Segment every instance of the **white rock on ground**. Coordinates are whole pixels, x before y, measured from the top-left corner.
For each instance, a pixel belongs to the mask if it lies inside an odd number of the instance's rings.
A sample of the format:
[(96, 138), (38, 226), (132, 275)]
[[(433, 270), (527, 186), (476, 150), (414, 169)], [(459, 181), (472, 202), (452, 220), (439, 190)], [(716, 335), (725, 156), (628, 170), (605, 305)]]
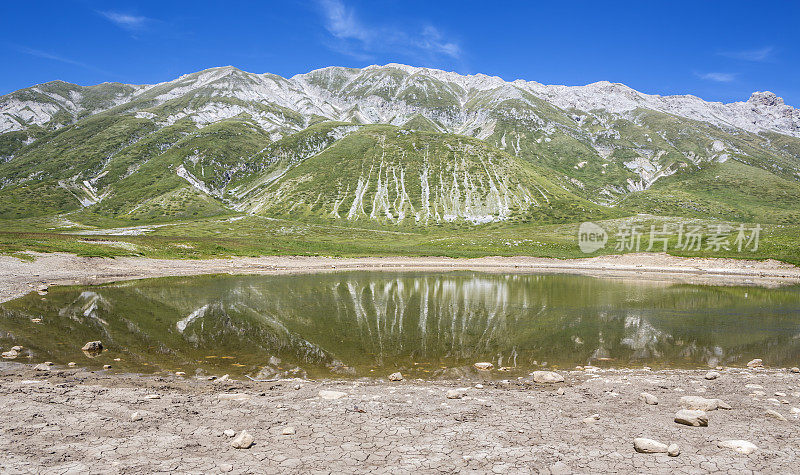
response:
[(652, 439), (644, 438), (634, 438), (634, 448), (636, 452), (643, 453), (668, 453), (668, 446)]
[(747, 367), (750, 368), (754, 368), (763, 367), (763, 363), (762, 359), (753, 359), (747, 363)]
[(583, 419), (583, 422), (586, 423), (592, 423), (596, 422), (600, 420), (600, 415), (598, 414), (593, 414)]
[(343, 392), (338, 391), (326, 390), (320, 390), (318, 394), (321, 399), (330, 400), (334, 400), (342, 398), (348, 395)]
[(142, 415), (138, 412), (133, 412), (130, 417), (131, 421), (138, 421), (142, 420)]
[(282, 429), (282, 435), (293, 435), (296, 433), (295, 428), (291, 426), (288, 426)]
[(708, 426), (708, 419), (707, 415), (704, 411), (694, 410), (682, 409), (675, 413), (674, 422), (681, 424), (696, 427), (703, 427)]
[(467, 388), (457, 388), (455, 389), (451, 389), (447, 391), (446, 396), (449, 399), (460, 399), (467, 395)]
[(403, 376), (400, 372), (397, 372), (390, 374), (388, 378), (391, 381), (401, 381), (405, 378)]
[(646, 392), (642, 392), (640, 395), (640, 399), (644, 402), (649, 405), (656, 405), (660, 402), (656, 396)]
[(725, 440), (719, 442), (718, 445), (719, 448), (728, 448), (742, 454), (748, 455), (752, 453), (758, 449), (756, 445), (748, 441), (744, 440)]
[(720, 377), (720, 373), (719, 373), (716, 371), (708, 371), (710, 372), (706, 373), (705, 378), (707, 380), (714, 380)]
[(670, 457), (675, 457), (679, 456), (681, 452), (680, 447), (676, 444), (673, 443), (668, 446), (667, 452)]
[(477, 370), (482, 371), (488, 371), (492, 370), (494, 367), (493, 363), (487, 362), (478, 362), (473, 365)]
[(720, 409), (731, 409), (730, 405), (719, 399), (704, 398), (700, 396), (684, 396), (680, 398), (680, 406), (685, 409), (704, 411), (710, 411)]
[(243, 430), (239, 435), (235, 437), (231, 443), (231, 447), (238, 449), (247, 449), (249, 448), (254, 444), (254, 437), (245, 430)]
[(771, 409), (768, 409), (765, 414), (767, 416), (780, 421), (785, 421), (787, 420), (783, 415), (776, 411)]
[(551, 371), (533, 371), (533, 378), (534, 382), (539, 383), (555, 384), (554, 383), (564, 382), (565, 380), (563, 376), (555, 372)]
[(237, 434), (236, 433), (234, 430), (230, 429), (226, 429), (224, 432), (223, 430), (223, 434), (228, 437), (233, 437)]

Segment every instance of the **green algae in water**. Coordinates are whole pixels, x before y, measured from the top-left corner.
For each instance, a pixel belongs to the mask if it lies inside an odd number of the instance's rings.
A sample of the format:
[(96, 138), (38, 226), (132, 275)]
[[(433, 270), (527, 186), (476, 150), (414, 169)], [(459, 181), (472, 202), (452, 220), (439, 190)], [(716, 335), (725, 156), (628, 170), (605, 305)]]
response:
[[(490, 376), (503, 378), (524, 375), (547, 361), (549, 367), (566, 368), (588, 364), (619, 367), (672, 367), (695, 368), (720, 365), (741, 366), (756, 356), (772, 366), (796, 366), (800, 358), (800, 288), (723, 287), (613, 280), (569, 275), (512, 275), (466, 272), (343, 272), (335, 273), (270, 276), (208, 276), (163, 278), (85, 287), (53, 287), (45, 297), (34, 294), (0, 305), (0, 346), (4, 351), (17, 344), (25, 347), (17, 361), (38, 362), (47, 360), (62, 364), (72, 361), (94, 369), (110, 363), (115, 371), (184, 371), (192, 375), (198, 367), (212, 374), (255, 375), (264, 367), (261, 377), (304, 375), (311, 377), (384, 376), (399, 370), (407, 377), (431, 378), (464, 375), (474, 362), (489, 361), (496, 367)], [(107, 350), (95, 358), (79, 350), (91, 340), (101, 340)]]

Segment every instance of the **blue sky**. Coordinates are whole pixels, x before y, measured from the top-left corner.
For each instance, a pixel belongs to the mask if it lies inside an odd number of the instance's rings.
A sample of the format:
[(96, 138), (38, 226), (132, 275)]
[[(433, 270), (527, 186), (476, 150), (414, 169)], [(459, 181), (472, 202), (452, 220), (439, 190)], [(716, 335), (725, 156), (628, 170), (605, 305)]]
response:
[(0, 78), (0, 94), (56, 78), (83, 85), (111, 81), (142, 84), (168, 81), (181, 75), (214, 66), (233, 65), (249, 72), (269, 72), (287, 76), (330, 65), (357, 67), (394, 62), (452, 70), (462, 73), (483, 73), (511, 80), (519, 78), (550, 84), (580, 85), (602, 80), (620, 82), (647, 93), (670, 94), (694, 94), (708, 100), (728, 102), (747, 99), (753, 90), (772, 90), (789, 104), (800, 107), (800, 1), (755, 2), (735, 1), (609, 2), (583, 1), (514, 2), (346, 0), (226, 1), (110, 1), (76, 0), (23, 2), (10, 0), (0, 3), (0, 60), (5, 66)]

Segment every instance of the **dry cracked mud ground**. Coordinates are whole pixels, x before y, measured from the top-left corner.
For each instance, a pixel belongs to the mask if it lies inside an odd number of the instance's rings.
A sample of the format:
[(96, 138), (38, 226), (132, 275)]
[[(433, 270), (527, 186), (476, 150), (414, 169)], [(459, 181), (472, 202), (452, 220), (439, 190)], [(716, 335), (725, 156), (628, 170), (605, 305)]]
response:
[[(800, 424), (795, 407), (800, 407), (800, 375), (777, 369), (722, 369), (717, 380), (705, 380), (706, 371), (592, 370), (561, 371), (567, 381), (557, 384), (539, 384), (527, 379), (510, 381), (399, 381), (366, 380), (245, 382), (228, 380), (221, 382), (174, 375), (132, 375), (52, 366), (50, 371), (37, 371), (27, 364), (1, 363), (0, 370), (0, 465), (5, 473), (141, 473), (164, 472), (201, 473), (608, 473), (783, 473), (800, 471)], [(708, 411), (708, 427), (688, 427), (673, 422), (682, 395), (722, 399), (733, 409)], [(680, 445), (681, 456), (636, 453), (632, 443), (637, 436)], [(225, 430), (248, 431), (256, 442), (250, 449), (234, 449)], [(748, 456), (716, 445), (731, 438), (750, 441), (759, 448)], [(448, 389), (469, 387), (463, 399), (447, 399)], [(649, 405), (639, 399), (642, 390), (657, 396), (659, 404)], [(320, 390), (340, 391), (347, 395), (333, 400), (320, 397)], [(779, 413), (785, 421), (765, 414), (770, 409)], [(292, 435), (282, 435), (288, 425), (295, 429)], [(595, 413), (598, 420), (583, 421)]]

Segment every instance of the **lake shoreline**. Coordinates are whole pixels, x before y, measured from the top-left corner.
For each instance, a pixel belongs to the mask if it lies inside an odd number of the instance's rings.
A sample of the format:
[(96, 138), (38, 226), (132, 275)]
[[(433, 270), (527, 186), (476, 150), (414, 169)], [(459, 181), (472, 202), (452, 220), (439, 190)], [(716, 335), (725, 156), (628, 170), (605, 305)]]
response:
[(103, 258), (85, 257), (62, 253), (29, 253), (33, 260), (24, 260), (10, 256), (0, 256), (0, 303), (55, 285), (89, 285), (142, 278), (215, 274), (274, 274), (329, 272), (353, 270), (400, 271), (475, 271), (501, 273), (562, 273), (621, 279), (631, 279), (711, 285), (754, 285), (770, 287), (800, 283), (800, 267), (773, 260), (760, 261), (713, 258), (687, 258), (658, 253), (642, 253), (575, 259), (561, 259), (526, 257), (490, 257), (463, 259), (436, 257), (392, 257), (340, 258), (293, 256), (244, 257), (191, 260), (138, 258), (134, 257)]
[[(267, 382), (223, 380), (160, 373), (151, 375), (125, 374), (52, 366), (45, 372), (28, 365), (4, 362), (0, 364), (0, 401), (14, 411), (1, 411), (0, 424), (6, 435), (0, 438), (0, 462), (8, 471), (23, 472), (40, 470), (110, 472), (170, 471), (220, 473), (307, 471), (370, 473), (391, 468), (401, 471), (460, 471), (532, 473), (673, 472), (759, 471), (776, 473), (794, 471), (800, 451), (796, 441), (800, 396), (800, 374), (778, 369), (723, 368), (714, 379), (707, 379), (707, 370), (586, 369), (557, 371), (566, 380), (555, 384), (535, 383), (531, 377), (507, 381), (476, 378), (455, 381), (315, 380), (290, 379)], [(731, 409), (707, 410), (708, 427), (691, 427), (673, 422), (684, 395), (723, 400)], [(636, 453), (633, 440), (640, 436), (666, 444), (677, 444), (681, 455)], [(225, 430), (246, 431), (254, 437), (254, 445), (246, 450), (233, 448)], [(759, 447), (749, 456), (718, 445), (725, 440), (745, 440)], [(651, 394), (659, 403), (647, 404), (640, 393)], [(462, 388), (460, 398), (450, 399), (447, 392)]]

